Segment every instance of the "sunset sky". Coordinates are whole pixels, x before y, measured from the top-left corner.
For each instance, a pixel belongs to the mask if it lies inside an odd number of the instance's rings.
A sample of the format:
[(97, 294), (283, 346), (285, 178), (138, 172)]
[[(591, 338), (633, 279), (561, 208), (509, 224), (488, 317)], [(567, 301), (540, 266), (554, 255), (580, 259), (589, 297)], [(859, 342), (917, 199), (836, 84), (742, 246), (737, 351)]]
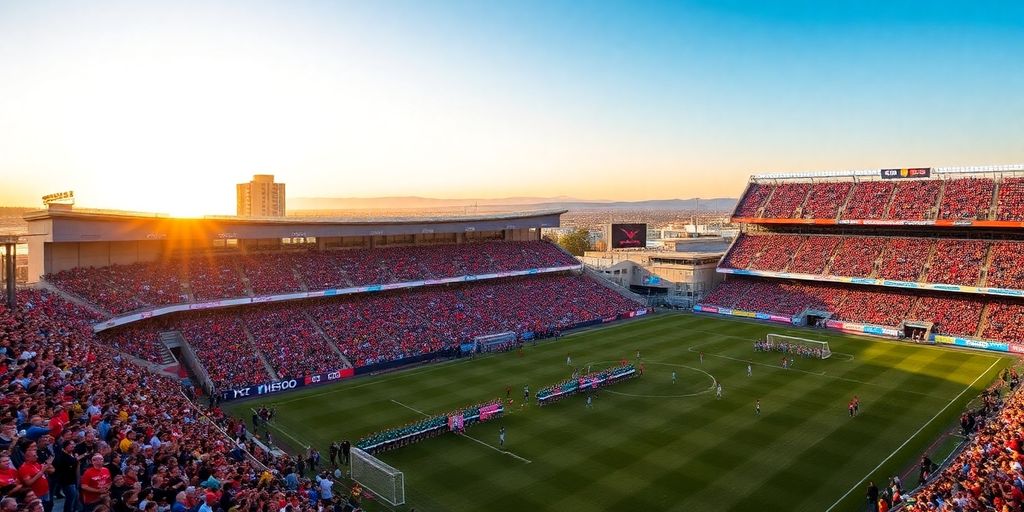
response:
[(288, 197), (410, 195), (440, 197), (568, 196), (624, 200), (737, 196), (751, 172), (1024, 162), (1024, 2), (865, 1), (801, 2), (392, 1), (332, 2), (17, 2), (0, 0), (0, 206), (37, 205), (42, 194), (73, 189), (81, 206), (187, 213), (234, 213), (234, 185), (257, 173), (273, 173), (288, 186)]

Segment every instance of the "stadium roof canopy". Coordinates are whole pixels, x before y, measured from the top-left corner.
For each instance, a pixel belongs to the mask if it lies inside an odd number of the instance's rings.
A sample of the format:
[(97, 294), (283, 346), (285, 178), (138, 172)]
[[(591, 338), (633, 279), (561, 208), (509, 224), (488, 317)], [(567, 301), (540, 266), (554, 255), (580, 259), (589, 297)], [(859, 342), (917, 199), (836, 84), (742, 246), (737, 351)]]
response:
[[(882, 169), (876, 168), (872, 169), (844, 170), (798, 172), (756, 173), (751, 176), (753, 180), (802, 179), (819, 179), (865, 177), (878, 177)], [(1024, 164), (1010, 164), (1006, 165), (968, 166), (936, 167), (928, 168), (934, 174), (995, 173), (1024, 172)]]
[(315, 237), (385, 236), (418, 234), (535, 229), (559, 226), (560, 216), (567, 210), (546, 210), (485, 214), (420, 217), (343, 218), (329, 217), (256, 217), (210, 216), (199, 218), (178, 218), (164, 214), (75, 208), (68, 205), (50, 205), (49, 209), (28, 212), (23, 216), (29, 225), (30, 236), (41, 237), (47, 242), (82, 242), (148, 240), (255, 239)]

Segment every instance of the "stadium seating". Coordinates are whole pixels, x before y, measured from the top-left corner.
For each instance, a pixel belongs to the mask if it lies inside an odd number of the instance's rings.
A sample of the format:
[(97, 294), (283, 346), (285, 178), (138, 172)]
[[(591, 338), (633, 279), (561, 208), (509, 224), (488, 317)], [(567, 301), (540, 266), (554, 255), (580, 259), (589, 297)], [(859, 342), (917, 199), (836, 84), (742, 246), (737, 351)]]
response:
[(986, 285), (990, 287), (1017, 289), (1024, 289), (1024, 242), (999, 241), (992, 243), (992, 259), (987, 274)]
[(844, 211), (841, 215), (841, 219), (881, 219), (884, 215), (891, 196), (895, 187), (894, 183), (890, 181), (863, 181), (855, 184), (850, 198)]
[(745, 218), (754, 217), (771, 193), (774, 187), (773, 185), (761, 184), (754, 183), (750, 185), (748, 192), (741, 200), (736, 209), (735, 216)]
[[(231, 437), (240, 438), (244, 428), (243, 422), (226, 417), (218, 408), (200, 411), (182, 395), (178, 380), (158, 376), (131, 363), (110, 349), (93, 343), (88, 321), (97, 320), (93, 315), (53, 294), (20, 290), (18, 310), (11, 311), (0, 306), (0, 336), (7, 351), (0, 365), (6, 373), (10, 361), (19, 360), (25, 362), (18, 371), (32, 384), (24, 386), (17, 382), (5, 386), (0, 408), (0, 431), (15, 433), (28, 427), (28, 419), (18, 412), (39, 416), (59, 443), (69, 439), (70, 447), (83, 459), (83, 470), (95, 454), (109, 456), (113, 450), (120, 453), (125, 476), (131, 478), (124, 492), (133, 499), (140, 498), (140, 488), (170, 503), (179, 491), (185, 495), (187, 509), (198, 509), (205, 500), (216, 510), (228, 510), (245, 501), (283, 507), (285, 503), (309, 503), (306, 494), (299, 489), (288, 489), (281, 477), (295, 461), (287, 455), (273, 457), (251, 442), (237, 443)], [(58, 459), (56, 472), (44, 476), (51, 490), (63, 487), (66, 497), (83, 491), (77, 471), (66, 472)], [(11, 493), (17, 511), (44, 510), (34, 492)], [(22, 454), (34, 437), (22, 435), (9, 449)], [(219, 485), (198, 485), (203, 482), (219, 481)], [(16, 470), (23, 458), (14, 456)], [(139, 487), (131, 487), (137, 477)], [(253, 456), (248, 459), (243, 449)]]
[(720, 283), (707, 295), (703, 298), (702, 303), (712, 305), (728, 308), (734, 307), (736, 303), (740, 301), (744, 295), (753, 289), (749, 280), (741, 279), (728, 279)]
[(728, 268), (744, 269), (748, 268), (761, 248), (759, 237), (743, 234), (733, 244), (720, 265)]
[(1024, 395), (1018, 390), (1011, 393), (1001, 407), (993, 400), (986, 401), (979, 415), (980, 422), (968, 438), (966, 447), (953, 458), (937, 476), (915, 494), (914, 501), (901, 510), (909, 512), (950, 511), (975, 511), (992, 510), (999, 511), (1020, 510), (1024, 495), (1021, 491), (1021, 461), (1024, 457), (1024, 445), (1021, 441), (1021, 431), (1024, 426)]
[(819, 274), (823, 273), (826, 265), (839, 244), (844, 239), (834, 236), (812, 236), (806, 238), (795, 255), (792, 262), (788, 268), (789, 272), (812, 274)]
[(988, 218), (991, 209), (995, 185), (994, 180), (987, 178), (961, 178), (946, 181), (941, 204), (939, 210), (939, 219), (956, 220), (984, 220)]
[(874, 264), (886, 246), (887, 239), (880, 237), (848, 237), (843, 239), (835, 254), (829, 273), (838, 276), (863, 277), (870, 277), (874, 270)]
[(723, 266), (742, 269), (747, 268), (770, 271), (781, 271), (785, 269), (790, 259), (797, 250), (805, 237), (793, 235), (748, 235), (744, 234), (736, 241), (724, 262)]
[(995, 300), (990, 303), (986, 317), (987, 322), (981, 336), (990, 339), (1024, 343), (1024, 304), (1017, 302)]
[(801, 207), (811, 188), (811, 183), (788, 183), (775, 186), (774, 193), (765, 206), (762, 218), (793, 218), (797, 216), (797, 212)]
[(272, 379), (243, 331), (242, 326), (236, 314), (232, 312), (212, 311), (194, 312), (175, 318), (173, 328), (181, 333), (185, 339), (192, 347), (208, 373), (215, 386), (219, 388), (233, 388), (266, 382)]
[(897, 182), (889, 210), (885, 218), (903, 220), (922, 220), (934, 218), (935, 210), (937, 206), (938, 197), (942, 188), (942, 180), (911, 180)]
[(344, 362), (327, 340), (321, 335), (316, 325), (305, 316), (303, 311), (307, 306), (303, 303), (263, 305), (244, 308), (240, 313), (242, 321), (253, 337), (258, 348), (280, 377), (299, 377), (335, 371), (346, 366)]
[(872, 324), (886, 326), (897, 326), (905, 319), (911, 308), (915, 299), (912, 295), (893, 290), (862, 287), (852, 287), (848, 288), (837, 288), (835, 292), (845, 295), (834, 312), (833, 318), (837, 320)]
[(1024, 221), (1024, 177), (1008, 177), (1002, 179), (998, 189), (997, 219), (1005, 221)]
[(967, 296), (947, 295), (922, 296), (918, 299), (907, 319), (934, 322), (932, 333), (974, 337), (977, 333), (984, 302), (977, 297)]
[(934, 254), (925, 278), (926, 282), (974, 286), (978, 284), (981, 270), (988, 252), (988, 242), (973, 240), (938, 240), (935, 244)]
[(919, 280), (928, 257), (933, 241), (928, 239), (910, 238), (888, 238), (878, 273), (878, 277), (895, 280), (915, 282)]
[(835, 219), (853, 186), (853, 182), (843, 181), (836, 182), (819, 182), (812, 185), (805, 205), (802, 211), (802, 218), (809, 219)]
[(78, 268), (50, 275), (45, 278), (60, 288), (83, 298), (114, 314), (120, 314), (151, 306), (189, 302), (188, 289), (196, 301), (267, 295), (411, 281), (575, 265), (577, 261), (554, 245), (543, 241), (512, 242), (491, 241), (457, 244), (322, 251), (274, 252), (247, 254), (207, 254), (151, 263), (97, 268)]

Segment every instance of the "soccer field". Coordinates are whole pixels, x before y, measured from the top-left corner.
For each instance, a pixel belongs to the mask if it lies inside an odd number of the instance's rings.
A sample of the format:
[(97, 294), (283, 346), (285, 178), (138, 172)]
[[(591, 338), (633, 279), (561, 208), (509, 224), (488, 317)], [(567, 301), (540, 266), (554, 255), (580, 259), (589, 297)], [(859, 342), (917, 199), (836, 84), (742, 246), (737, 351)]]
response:
[[(667, 313), (528, 346), (523, 351), (447, 362), (227, 406), (249, 424), (250, 408), (264, 404), (278, 407), (276, 440), (295, 446), (318, 445), (326, 462), (329, 442), (346, 438), (354, 442), (366, 434), (504, 395), (510, 385), (514, 402), (505, 418), (471, 427), (466, 438), (449, 434), (381, 455), (381, 459), (405, 473), (407, 504), (400, 510), (430, 511), (615, 510), (690, 510), (785, 511), (862, 510), (867, 478), (882, 483), (914, 462), (963, 410), (1014, 359), (991, 354), (921, 346), (690, 314)], [(568, 377), (567, 353), (575, 365), (598, 367), (634, 357), (639, 349), (646, 369), (644, 376), (601, 390), (588, 410), (582, 395), (543, 407), (522, 404), (522, 388), (527, 383), (532, 392)], [(771, 331), (828, 341), (834, 356), (826, 360), (797, 359), (794, 369), (782, 369), (778, 353), (754, 353), (751, 342)], [(846, 405), (855, 394), (861, 398), (860, 416), (849, 418)], [(507, 428), (506, 452), (496, 449), (498, 427)], [(712, 376), (723, 384), (724, 398), (718, 401), (711, 390)], [(753, 414), (756, 399), (762, 402), (761, 416)], [(678, 373), (678, 383), (671, 383), (672, 370)], [(754, 375), (747, 377), (748, 360)]]

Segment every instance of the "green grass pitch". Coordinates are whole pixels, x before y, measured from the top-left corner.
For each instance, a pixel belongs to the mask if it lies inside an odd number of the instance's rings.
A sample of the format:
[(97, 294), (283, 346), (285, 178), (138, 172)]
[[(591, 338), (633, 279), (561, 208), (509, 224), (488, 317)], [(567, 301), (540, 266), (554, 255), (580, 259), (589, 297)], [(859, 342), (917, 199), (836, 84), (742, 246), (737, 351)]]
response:
[[(430, 511), (617, 510), (738, 510), (783, 511), (862, 510), (867, 478), (881, 482), (914, 462), (1013, 358), (989, 354), (906, 344), (692, 314), (661, 314), (528, 346), (523, 351), (436, 364), (230, 405), (229, 410), (248, 421), (251, 407), (266, 404), (278, 406), (277, 425), (291, 437), (275, 432), (275, 438), (293, 446), (314, 443), (326, 457), (330, 440), (355, 439), (374, 431), (418, 420), (423, 413), (436, 414), (504, 395), (507, 384), (515, 401), (504, 418), (468, 429), (469, 439), (449, 434), (381, 455), (382, 459), (405, 473), (407, 504), (400, 510)], [(547, 406), (522, 405), (522, 386), (528, 383), (532, 392), (569, 376), (566, 355), (578, 366), (599, 366), (635, 356), (639, 349), (647, 372), (641, 377), (600, 391), (589, 410), (582, 395)], [(771, 332), (829, 341), (834, 356), (826, 361), (797, 359), (794, 369), (780, 368), (781, 355), (753, 352), (751, 341)], [(855, 394), (862, 398), (861, 416), (849, 418), (846, 405)], [(495, 448), (500, 425), (507, 429), (506, 454)], [(712, 376), (723, 384), (724, 398), (719, 401), (711, 391)], [(763, 404), (760, 418), (753, 413), (756, 398)], [(753, 376), (747, 377), (747, 361), (752, 361)], [(677, 371), (679, 382), (671, 384), (671, 371)]]

